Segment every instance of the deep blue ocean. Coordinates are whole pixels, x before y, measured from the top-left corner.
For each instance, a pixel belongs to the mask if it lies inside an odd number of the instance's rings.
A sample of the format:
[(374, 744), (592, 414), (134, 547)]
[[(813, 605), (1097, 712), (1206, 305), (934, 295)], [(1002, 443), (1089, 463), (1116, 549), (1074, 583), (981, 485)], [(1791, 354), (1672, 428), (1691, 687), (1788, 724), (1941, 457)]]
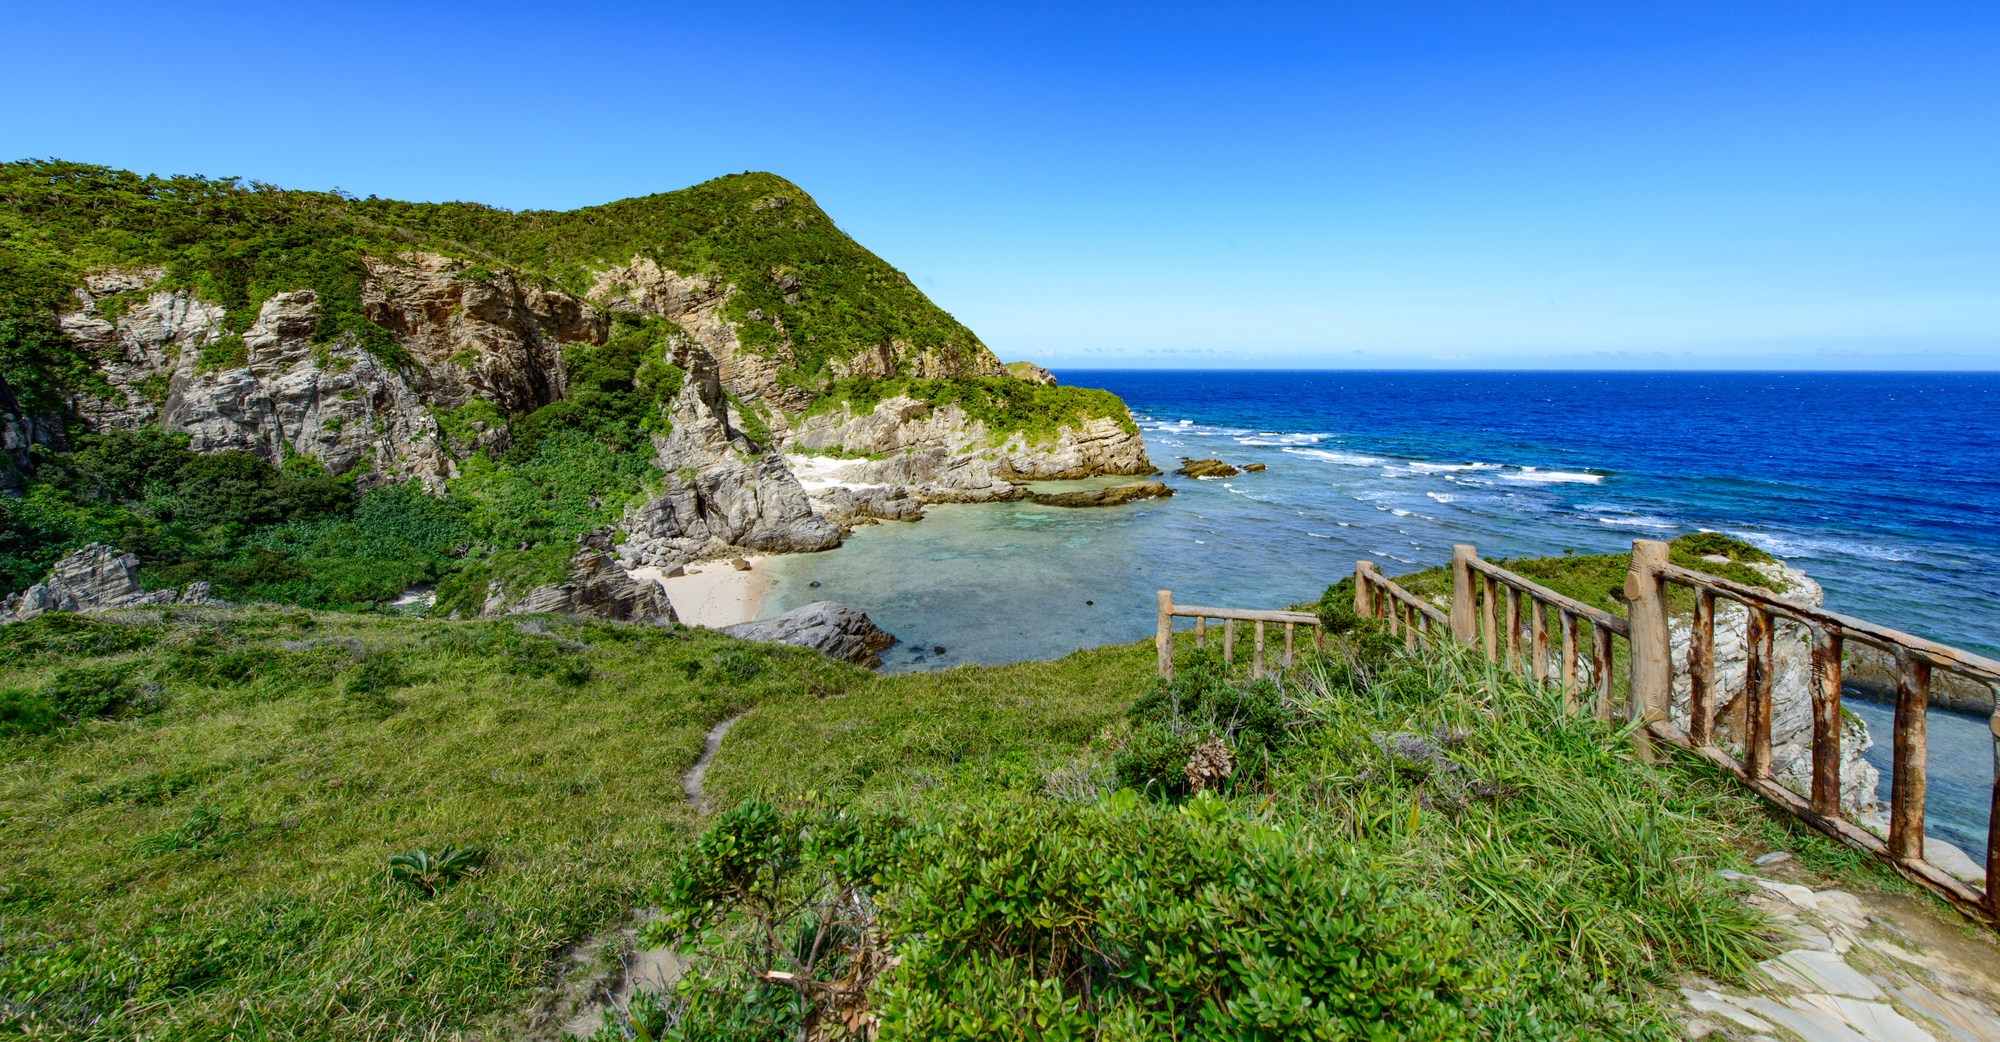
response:
[[(1992, 656), (2000, 655), (2000, 373), (1804, 373), (1059, 370), (1062, 384), (1111, 389), (1134, 410), (1155, 466), (1171, 472), (1183, 456), (1268, 465), (1268, 471), (1204, 482), (1168, 475), (1175, 497), (1109, 509), (1063, 509), (1024, 504), (931, 507), (925, 521), (862, 528), (838, 551), (776, 559), (766, 617), (818, 598), (860, 606), (904, 641), (887, 656), (890, 671), (1037, 659), (1151, 634), (1155, 590), (1172, 589), (1177, 602), (1264, 608), (1313, 598), (1367, 557), (1391, 575), (1448, 561), (1452, 543), (1472, 542), (1485, 557), (1625, 551), (1632, 541), (1707, 529), (1725, 532), (1786, 559), (1825, 585), (1828, 607)], [(1953, 814), (1984, 837), (1984, 793), (1965, 793)]]

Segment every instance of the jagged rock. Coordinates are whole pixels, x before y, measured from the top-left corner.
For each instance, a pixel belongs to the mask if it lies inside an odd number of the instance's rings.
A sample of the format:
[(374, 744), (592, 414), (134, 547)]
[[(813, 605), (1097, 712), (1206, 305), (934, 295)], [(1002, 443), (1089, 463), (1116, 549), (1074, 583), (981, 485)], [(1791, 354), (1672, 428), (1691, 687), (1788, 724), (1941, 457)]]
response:
[(894, 645), (895, 638), (875, 625), (866, 614), (832, 601), (821, 601), (806, 605), (774, 618), (724, 627), (720, 632), (743, 639), (809, 648), (836, 660), (873, 668), (881, 666), (879, 653)]
[(1159, 481), (1142, 481), (1099, 489), (1057, 493), (1029, 493), (1028, 498), (1037, 504), (1068, 507), (1088, 507), (1113, 506), (1140, 499), (1169, 497), (1174, 494), (1171, 488)]
[(495, 605), (489, 597), (489, 613), (522, 614), (554, 613), (617, 621), (637, 622), (671, 626), (679, 621), (661, 586), (657, 582), (633, 579), (608, 553), (586, 548), (571, 559), (569, 582), (535, 587), (511, 605)]
[(758, 455), (754, 446), (727, 422), (728, 401), (712, 359), (690, 358), (688, 376), (671, 407), (673, 427), (669, 434), (655, 437), (656, 463), (667, 475), (661, 495), (627, 511), (620, 525), (629, 533), (618, 554), (628, 567), (651, 565), (665, 567), (698, 559), (722, 556), (735, 549), (774, 553), (822, 551), (840, 544), (839, 528), (814, 512), (801, 485), (777, 453)]
[[(1812, 773), (1812, 680), (1809, 635), (1802, 625), (1778, 619), (1774, 625), (1773, 644), (1771, 745), (1773, 777), (1801, 794), (1810, 792)], [(1748, 664), (1747, 610), (1731, 601), (1718, 600), (1714, 622), (1715, 734), (1717, 743), (1740, 754), (1745, 732), (1744, 695)], [(1842, 734), (1841, 801), (1848, 813), (1860, 817), (1875, 806), (1879, 773), (1862, 755), (1873, 743), (1864, 723), (1849, 715)], [(1684, 617), (1672, 623), (1671, 644), (1674, 671), (1672, 720), (1684, 729), (1688, 724), (1690, 695), (1687, 666), (1692, 637), (1690, 621)], [(1748, 564), (1785, 588), (1783, 598), (1811, 606), (1821, 605), (1825, 593), (1818, 583), (1802, 572), (1778, 561)]]
[[(82, 308), (62, 316), (65, 333), (101, 358), (112, 397), (80, 396), (77, 410), (98, 429), (158, 425), (189, 433), (194, 451), (244, 450), (279, 465), (289, 452), (317, 457), (332, 474), (367, 468), (389, 479), (419, 478), (433, 488), (455, 473), (454, 458), (476, 447), (445, 444), (430, 410), (486, 399), (506, 414), (529, 410), (559, 398), (563, 389), (560, 343), (603, 338), (606, 320), (573, 296), (528, 286), (504, 274), (483, 281), (459, 278), (463, 263), (415, 252), (394, 262), (371, 261), (361, 292), (368, 317), (392, 333), (413, 364), (402, 370), (377, 358), (351, 337), (316, 343), (320, 304), (311, 289), (277, 293), (264, 302), (234, 361), (203, 362), (227, 340), (222, 307), (197, 300), (185, 291), (159, 292), (113, 319), (99, 304), (101, 297), (157, 283), (161, 271), (92, 276), (78, 295)], [(489, 450), (505, 433), (474, 432)]]
[(54, 414), (37, 416), (24, 414), (4, 380), (0, 380), (0, 413), (0, 463), (0, 492), (15, 491), (25, 487), (24, 476), (33, 473), (31, 450), (37, 444), (53, 451), (63, 451), (67, 448), (61, 416)]
[(90, 543), (57, 562), (45, 580), (0, 602), (0, 621), (21, 621), (49, 612), (77, 612), (161, 604), (217, 604), (208, 582), (193, 582), (183, 594), (170, 588), (146, 592), (137, 581), (138, 557), (102, 544)]
[(834, 486), (810, 491), (812, 507), (821, 515), (836, 524), (849, 527), (873, 520), (917, 521), (923, 517), (922, 503), (901, 486), (881, 485), (862, 486)]
[(732, 558), (729, 562), (731, 569), (738, 571), (749, 571), (752, 567), (748, 561), (741, 558)]
[(1057, 380), (1049, 370), (1033, 363), (1025, 361), (1006, 363), (1003, 367), (1007, 374), (1021, 380), (1042, 385), (1053, 386), (1057, 384)]
[(850, 453), (887, 456), (883, 459), (858, 461), (835, 473), (842, 484), (901, 486), (925, 503), (967, 503), (1011, 501), (1025, 496), (1014, 483), (1031, 480), (1075, 479), (1107, 474), (1154, 474), (1141, 437), (1115, 418), (1101, 417), (1061, 427), (1052, 439), (1032, 444), (1020, 431), (998, 440), (954, 403), (940, 407), (900, 395), (880, 402), (871, 411), (856, 416), (846, 407), (795, 421), (787, 447), (810, 450), (836, 448)]
[(1174, 473), (1194, 478), (1223, 477), (1235, 476), (1239, 473), (1236, 468), (1218, 460), (1205, 459), (1203, 460), (1188, 460)]
[(1263, 472), (1267, 470), (1267, 465), (1262, 463), (1252, 463), (1245, 465), (1241, 470), (1246, 473)]

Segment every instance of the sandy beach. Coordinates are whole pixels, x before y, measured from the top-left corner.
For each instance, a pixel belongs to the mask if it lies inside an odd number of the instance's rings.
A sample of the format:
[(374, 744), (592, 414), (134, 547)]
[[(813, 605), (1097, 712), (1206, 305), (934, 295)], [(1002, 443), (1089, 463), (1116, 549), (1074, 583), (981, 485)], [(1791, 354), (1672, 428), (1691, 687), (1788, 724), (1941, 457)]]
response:
[(743, 558), (752, 566), (749, 571), (737, 571), (726, 558), (687, 565), (685, 575), (667, 579), (658, 567), (643, 567), (629, 570), (634, 579), (650, 579), (662, 584), (680, 622), (713, 629), (756, 620), (766, 592), (773, 581), (762, 572), (764, 557)]

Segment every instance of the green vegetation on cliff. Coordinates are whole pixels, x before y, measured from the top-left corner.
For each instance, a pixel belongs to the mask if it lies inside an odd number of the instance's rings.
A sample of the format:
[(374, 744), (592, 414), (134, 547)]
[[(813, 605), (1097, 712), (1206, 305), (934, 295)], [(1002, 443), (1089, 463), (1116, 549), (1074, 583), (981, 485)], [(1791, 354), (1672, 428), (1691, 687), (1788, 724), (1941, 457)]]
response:
[[(1736, 846), (1755, 836), (1810, 855), (1826, 842), (1788, 828), (1698, 763), (1637, 764), (1619, 735), (1463, 658), (1411, 656), (1363, 630), (1351, 648), (1264, 683), (1226, 679), (1183, 643), (1180, 680), (1164, 689), (1153, 679), (1151, 642), (1083, 651), (1059, 661), (881, 677), (801, 652), (695, 631), (529, 619), (459, 623), (272, 610), (168, 608), (39, 618), (0, 631), (0, 812), (17, 825), (0, 837), (0, 1028), (86, 1038), (398, 1038), (509, 1030), (547, 1001), (571, 944), (615, 929), (637, 905), (663, 911), (648, 934), (699, 956), (682, 990), (631, 1004), (654, 1038), (794, 1038), (807, 1006), (748, 960), (784, 958), (731, 926), (766, 902), (781, 949), (826, 910), (827, 950), (901, 957), (867, 992), (889, 1038), (1010, 1037), (1029, 1020), (1071, 1038), (1288, 1037), (1327, 1026), (1377, 1039), (1674, 1037), (1655, 985), (1686, 973), (1732, 978), (1762, 946), (1713, 869), (1743, 865)], [(707, 777), (713, 820), (689, 811), (676, 784), (712, 723), (744, 711)], [(1235, 761), (1195, 797), (1173, 792), (1181, 750), (1211, 744)], [(390, 858), (421, 850), (435, 866), (448, 846), (477, 851), (463, 870), (392, 874)], [(829, 955), (808, 976), (831, 981), (849, 966)]]
[(973, 420), (983, 424), (997, 442), (1017, 432), (1025, 434), (1031, 445), (1054, 439), (1059, 428), (1095, 418), (1111, 418), (1130, 434), (1139, 433), (1123, 402), (1107, 390), (1036, 384), (1013, 378), (962, 378), (946, 380), (907, 378), (849, 377), (832, 382), (806, 415), (830, 412), (844, 405), (855, 415), (864, 415), (889, 398), (904, 396), (938, 407), (956, 404)]
[(473, 455), (443, 497), (428, 495), (412, 484), (380, 486), (357, 495), (354, 474), (330, 476), (310, 457), (295, 457), (280, 469), (242, 451), (201, 455), (188, 450), (188, 436), (149, 428), (84, 436), (75, 452), (44, 455), (39, 477), (20, 498), (0, 497), (0, 585), (11, 592), (41, 581), (59, 557), (88, 542), (102, 542), (140, 556), (145, 586), (179, 586), (206, 579), (224, 600), (267, 600), (319, 608), (377, 608), (415, 584), (445, 583), (457, 591), (478, 577), (480, 590), (467, 592), (475, 606), (484, 599), (483, 577), (542, 582), (559, 576), (579, 533), (606, 525), (659, 474), (645, 454), (619, 451), (597, 428), (578, 429), (550, 423), (523, 454), (507, 463)]

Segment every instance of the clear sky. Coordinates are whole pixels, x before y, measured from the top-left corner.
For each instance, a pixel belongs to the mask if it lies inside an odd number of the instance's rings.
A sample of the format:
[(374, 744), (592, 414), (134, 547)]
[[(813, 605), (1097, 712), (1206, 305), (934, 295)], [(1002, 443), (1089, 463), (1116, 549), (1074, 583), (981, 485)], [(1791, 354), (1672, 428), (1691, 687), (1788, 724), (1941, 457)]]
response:
[(1032, 5), (692, 4), (32, 4), (14, 0), (0, 42), (0, 157), (61, 157), (156, 173), (202, 173), (419, 200), (467, 199), (513, 208), (566, 208), (686, 186), (723, 173), (767, 169), (801, 184), (855, 238), (903, 270), (1004, 356), (1072, 367), (2000, 368), (2000, 4), (1710, 2)]

